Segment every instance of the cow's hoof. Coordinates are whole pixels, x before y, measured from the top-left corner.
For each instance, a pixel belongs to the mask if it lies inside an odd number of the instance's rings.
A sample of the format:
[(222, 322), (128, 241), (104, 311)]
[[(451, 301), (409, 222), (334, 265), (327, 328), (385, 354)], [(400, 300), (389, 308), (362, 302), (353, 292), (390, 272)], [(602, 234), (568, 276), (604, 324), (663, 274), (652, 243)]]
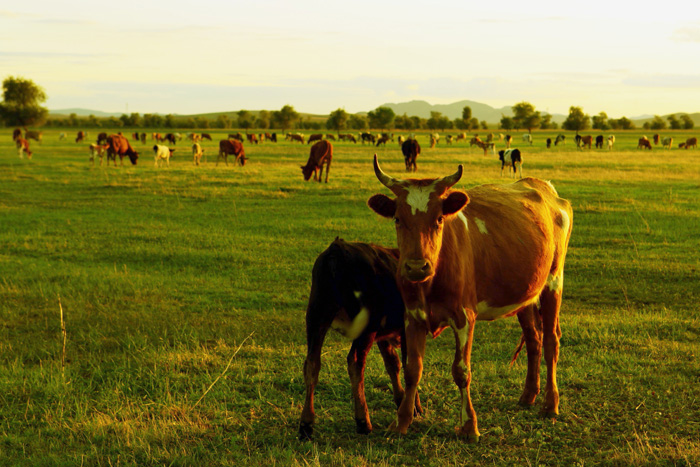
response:
[(300, 424), (298, 433), (300, 441), (308, 441), (312, 439), (313, 431), (313, 423), (301, 422)]
[(371, 423), (367, 420), (363, 419), (356, 419), (356, 432), (359, 434), (368, 434), (372, 432), (372, 427)]

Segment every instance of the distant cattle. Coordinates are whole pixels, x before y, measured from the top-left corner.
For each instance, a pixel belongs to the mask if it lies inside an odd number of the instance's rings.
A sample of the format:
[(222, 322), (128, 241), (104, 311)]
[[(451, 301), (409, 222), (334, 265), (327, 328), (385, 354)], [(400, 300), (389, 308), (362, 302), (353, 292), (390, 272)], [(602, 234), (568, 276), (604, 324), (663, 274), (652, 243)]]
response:
[(163, 137), (163, 141), (166, 141), (172, 144), (176, 144), (177, 139), (178, 139), (176, 135), (172, 133), (168, 133)]
[(514, 178), (519, 169), (520, 178), (522, 178), (522, 157), (521, 152), (516, 148), (499, 151), (499, 159), (502, 164), (501, 172), (501, 176), (503, 176), (504, 169), (506, 165), (510, 166), (508, 170), (510, 174), (510, 169), (512, 166), (512, 177)]
[(673, 142), (673, 138), (671, 137), (664, 137), (662, 140), (662, 146), (665, 148), (671, 149), (672, 147)]
[(458, 134), (455, 139), (456, 142), (458, 142), (461, 140), (465, 140), (465, 142), (467, 138), (467, 134), (463, 132), (463, 133)]
[(143, 145), (144, 144), (146, 143), (146, 139), (147, 137), (146, 133), (142, 132), (141, 134), (140, 132), (140, 141)]
[(383, 134), (377, 139), (376, 146), (382, 145), (386, 146), (386, 142), (390, 141), (391, 137), (389, 135)]
[(287, 133), (285, 137), (285, 139), (287, 139), (292, 142), (297, 141), (301, 143), (301, 144), (305, 144), (305, 136), (299, 133)]
[(75, 142), (78, 143), (82, 142), (86, 137), (86, 136), (85, 132), (81, 131), (78, 131), (77, 134)]
[(556, 138), (554, 143), (557, 147), (559, 143), (563, 143), (561, 144), (564, 145), (566, 144), (566, 136), (563, 134), (558, 134)]
[(330, 141), (336, 141), (336, 137), (332, 134), (326, 134), (326, 139)]
[(157, 167), (162, 166), (164, 161), (168, 167), (169, 163), (175, 149), (170, 149), (169, 147), (162, 145), (154, 145), (152, 149), (153, 149), (154, 153), (154, 166)]
[(310, 143), (320, 141), (323, 139), (323, 135), (321, 134), (312, 134), (308, 136), (307, 144), (312, 144)]
[(15, 139), (16, 146), (18, 151), (18, 155), (20, 159), (23, 159), (25, 154), (29, 160), (32, 156), (28, 140), (20, 136)]
[(429, 135), (430, 143), (430, 147), (433, 148), (437, 145), (440, 139), (440, 135), (437, 133), (433, 133)]
[(258, 144), (259, 142), (258, 138), (256, 134), (250, 134), (246, 133), (246, 137), (249, 143), (254, 144)]
[(575, 138), (577, 146), (580, 150), (587, 146), (589, 150), (590, 149), (592, 148), (593, 141), (593, 137), (590, 135), (582, 136), (577, 134)]
[(114, 134), (107, 137), (107, 165), (110, 159), (114, 161), (114, 165), (116, 166), (116, 156), (118, 155), (120, 159), (120, 165), (123, 165), (123, 158), (127, 156), (133, 165), (137, 165), (138, 153), (134, 151), (127, 139), (122, 135)]
[(476, 145), (478, 146), (478, 143), (483, 142), (479, 137), (477, 134), (476, 136), (472, 137), (469, 142), (470, 146), (470, 147)]
[(479, 147), (484, 151), (484, 155), (486, 156), (490, 150), (492, 154), (495, 154), (495, 143), (493, 142), (484, 142), (480, 140), (475, 144)]
[(194, 143), (192, 147), (193, 161), (196, 166), (200, 165), (200, 161), (203, 155), (204, 151), (199, 143)]
[(227, 160), (229, 155), (234, 155), (235, 157), (234, 166), (236, 162), (243, 166), (244, 166), (247, 160), (243, 145), (240, 141), (227, 139), (219, 141), (219, 151), (216, 164), (218, 167), (219, 160), (223, 158), (226, 165), (229, 165)]
[(533, 139), (531, 134), (529, 133), (525, 134), (523, 134), (522, 137), (523, 142), (529, 143), (531, 146), (533, 143)]
[(107, 133), (103, 132), (102, 132), (98, 134), (97, 139), (97, 144), (100, 145), (106, 145), (108, 136)]
[(277, 143), (277, 134), (275, 133), (271, 133), (267, 139), (273, 142)]
[(401, 149), (404, 156), (405, 162), (406, 171), (410, 171), (417, 172), (417, 165), (416, 161), (421, 152), (421, 148), (417, 140), (411, 138), (407, 140), (402, 144)]
[(607, 141), (608, 149), (611, 150), (613, 149), (613, 146), (615, 142), (615, 136), (613, 135), (609, 135), (607, 139)]
[(547, 138), (546, 141), (546, 146), (547, 148), (551, 148), (552, 143), (552, 139), (551, 138)]
[(133, 134), (132, 132), (132, 140), (136, 141), (140, 141), (140, 137), (138, 132), (134, 132)]
[[(398, 408), (405, 394), (399, 378), (401, 364), (396, 349), (404, 337), (404, 303), (395, 280), (398, 261), (398, 250), (365, 243), (349, 242), (337, 238), (318, 257), (313, 266), (311, 288), (306, 314), (307, 353), (303, 371), (306, 395), (299, 426), (299, 438), (303, 440), (312, 438), (315, 422), (314, 395), (321, 367), (322, 348), (328, 329), (335, 329), (353, 341), (347, 358), (354, 405), (354, 415), (357, 433), (365, 434), (373, 431), (365, 398), (364, 383), (366, 359), (373, 343), (377, 344), (392, 385), (394, 402)], [(415, 399), (415, 412), (422, 413), (419, 398), (417, 393)], [(402, 352), (404, 365), (406, 353)]]
[(232, 139), (238, 141), (242, 143), (244, 140), (243, 135), (239, 132), (238, 132), (234, 134), (228, 134), (228, 139)]
[(27, 140), (32, 139), (40, 143), (42, 142), (43, 136), (43, 132), (37, 131), (29, 131), (29, 130), (25, 132), (25, 137)]
[(323, 165), (326, 164), (326, 176), (325, 181), (327, 184), (333, 152), (333, 148), (331, 143), (325, 139), (317, 142), (311, 147), (310, 154), (306, 165), (301, 167), (304, 179), (304, 180), (308, 181), (313, 173), (315, 181), (321, 182), (323, 171)]
[(59, 141), (60, 141), (64, 140), (67, 136), (65, 132), (61, 132), (59, 135)]
[(22, 136), (22, 130), (19, 128), (17, 128), (13, 130), (12, 136), (12, 140), (15, 141), (19, 138), (23, 137)]
[(604, 140), (604, 136), (602, 135), (597, 135), (595, 141), (595, 146), (597, 149), (601, 149), (603, 148)]
[(678, 147), (683, 148), (687, 149), (691, 147), (696, 148), (697, 148), (697, 139), (696, 137), (692, 137), (688, 139), (687, 139), (685, 143), (681, 143)]
[(654, 145), (658, 145), (660, 141), (660, 136), (658, 133), (653, 135), (653, 139)]
[(210, 134), (206, 133), (202, 133), (201, 135), (201, 139), (203, 140), (206, 139), (210, 141), (212, 140), (212, 138)]
[(512, 142), (512, 136), (508, 134), (504, 136), (506, 147), (508, 150), (511, 146)]
[(354, 143), (357, 143), (357, 139), (354, 135), (348, 134), (339, 134), (339, 139), (345, 141), (350, 141)]
[(376, 136), (371, 134), (371, 133), (366, 132), (362, 132), (360, 135), (360, 139), (363, 145), (366, 142), (372, 144), (376, 143)]
[(446, 135), (445, 140), (446, 144), (451, 145), (452, 145), (453, 141), (454, 141), (454, 137), (451, 135)]
[(652, 150), (652, 146), (646, 135), (638, 140), (638, 144), (637, 149), (645, 149)]

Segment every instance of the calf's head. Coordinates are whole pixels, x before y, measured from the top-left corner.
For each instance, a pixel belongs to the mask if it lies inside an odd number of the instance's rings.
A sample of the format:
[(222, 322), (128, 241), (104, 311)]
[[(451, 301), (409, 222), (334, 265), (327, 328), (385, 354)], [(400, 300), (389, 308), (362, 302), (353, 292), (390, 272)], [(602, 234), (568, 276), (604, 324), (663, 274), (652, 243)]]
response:
[(368, 200), (369, 207), (381, 216), (393, 219), (396, 227), (398, 248), (400, 252), (399, 267), (399, 275), (410, 282), (424, 282), (433, 277), (438, 266), (438, 260), (442, 246), (443, 230), (446, 221), (459, 213), (470, 202), (467, 194), (460, 191), (449, 191), (461, 178), (464, 169), (460, 164), (457, 172), (446, 177), (435, 179), (416, 179), (398, 180), (384, 173), (379, 167), (376, 154), (374, 160), (375, 173), (380, 182), (392, 191), (397, 198), (393, 199), (383, 194), (376, 194)]

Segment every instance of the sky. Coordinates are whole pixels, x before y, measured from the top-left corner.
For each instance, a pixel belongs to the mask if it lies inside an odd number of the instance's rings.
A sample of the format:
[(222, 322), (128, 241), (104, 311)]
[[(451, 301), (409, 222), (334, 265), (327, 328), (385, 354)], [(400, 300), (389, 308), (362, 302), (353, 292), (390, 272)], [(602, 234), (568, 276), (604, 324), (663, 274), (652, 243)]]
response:
[(432, 104), (446, 104), (470, 99), (497, 108), (526, 101), (542, 112), (567, 114), (571, 106), (581, 107), (589, 116), (604, 112), (611, 118), (700, 112), (700, 2), (684, 0), (648, 1), (593, 0), (586, 2), (504, 0), (499, 2), (386, 0), (294, 0), (199, 1), (162, 0), (29, 0), (0, 3), (0, 80), (10, 76), (28, 78), (46, 91), (48, 109), (82, 108), (119, 113), (193, 114), (240, 110), (277, 110), (288, 104), (303, 113), (327, 114), (341, 107), (351, 113), (372, 110), (385, 103), (424, 100)]

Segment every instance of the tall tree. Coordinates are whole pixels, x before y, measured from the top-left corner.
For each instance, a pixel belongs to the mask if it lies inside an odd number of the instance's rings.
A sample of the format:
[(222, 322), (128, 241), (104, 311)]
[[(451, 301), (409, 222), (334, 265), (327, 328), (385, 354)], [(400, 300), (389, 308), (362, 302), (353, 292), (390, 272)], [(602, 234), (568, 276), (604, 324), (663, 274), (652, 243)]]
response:
[(681, 114), (680, 118), (683, 123), (683, 128), (686, 129), (693, 129), (694, 127), (694, 122), (690, 116), (686, 114)]
[(349, 116), (348, 125), (349, 127), (356, 130), (362, 130), (367, 129), (368, 125), (367, 118), (364, 116), (356, 114), (352, 114)]
[(672, 114), (667, 117), (670, 127), (670, 129), (681, 129), (681, 123), (679, 119), (673, 114)]
[(513, 114), (513, 118), (516, 128), (526, 128), (530, 134), (533, 128), (534, 129), (539, 127), (541, 119), (540, 112), (535, 110), (534, 106), (528, 102), (522, 102), (515, 104), (512, 108)]
[(262, 129), (269, 129), (271, 120), (271, 115), (269, 114), (271, 113), (266, 110), (261, 110), (258, 114), (256, 121), (256, 127)]
[(293, 127), (294, 123), (299, 120), (300, 116), (298, 112), (293, 107), (289, 105), (284, 105), (280, 111), (274, 111), (272, 114), (272, 121), (274, 125), (280, 128), (284, 132), (289, 129)]
[(250, 112), (246, 110), (241, 110), (237, 112), (238, 118), (238, 127), (244, 129), (248, 129), (253, 128), (255, 121), (255, 116)]
[(590, 116), (584, 113), (580, 107), (575, 106), (571, 106), (569, 110), (569, 114), (564, 122), (561, 127), (567, 130), (579, 132), (580, 131), (588, 129), (590, 126)]
[(601, 112), (596, 116), (592, 116), (592, 129), (606, 130), (610, 129), (610, 127), (607, 114), (605, 112)]
[(462, 129), (470, 129), (470, 125), (472, 117), (472, 111), (470, 107), (469, 106), (465, 106), (462, 111), (462, 120), (464, 124)]
[(651, 122), (649, 124), (649, 129), (654, 130), (662, 130), (667, 128), (667, 124), (661, 116), (655, 115)]
[(338, 134), (342, 130), (346, 129), (348, 122), (349, 115), (344, 109), (340, 108), (330, 113), (329, 117), (326, 122), (326, 128), (330, 130), (335, 130)]
[(367, 118), (370, 128), (380, 129), (384, 129), (389, 130), (394, 122), (395, 117), (395, 113), (391, 108), (387, 107), (379, 107), (373, 111), (368, 112)]
[(10, 76), (3, 81), (3, 101), (0, 105), (0, 117), (8, 125), (25, 127), (35, 125), (41, 125), (45, 121), (48, 114), (48, 109), (39, 105), (46, 101), (47, 97), (43, 89), (31, 81), (20, 77), (14, 77)]

